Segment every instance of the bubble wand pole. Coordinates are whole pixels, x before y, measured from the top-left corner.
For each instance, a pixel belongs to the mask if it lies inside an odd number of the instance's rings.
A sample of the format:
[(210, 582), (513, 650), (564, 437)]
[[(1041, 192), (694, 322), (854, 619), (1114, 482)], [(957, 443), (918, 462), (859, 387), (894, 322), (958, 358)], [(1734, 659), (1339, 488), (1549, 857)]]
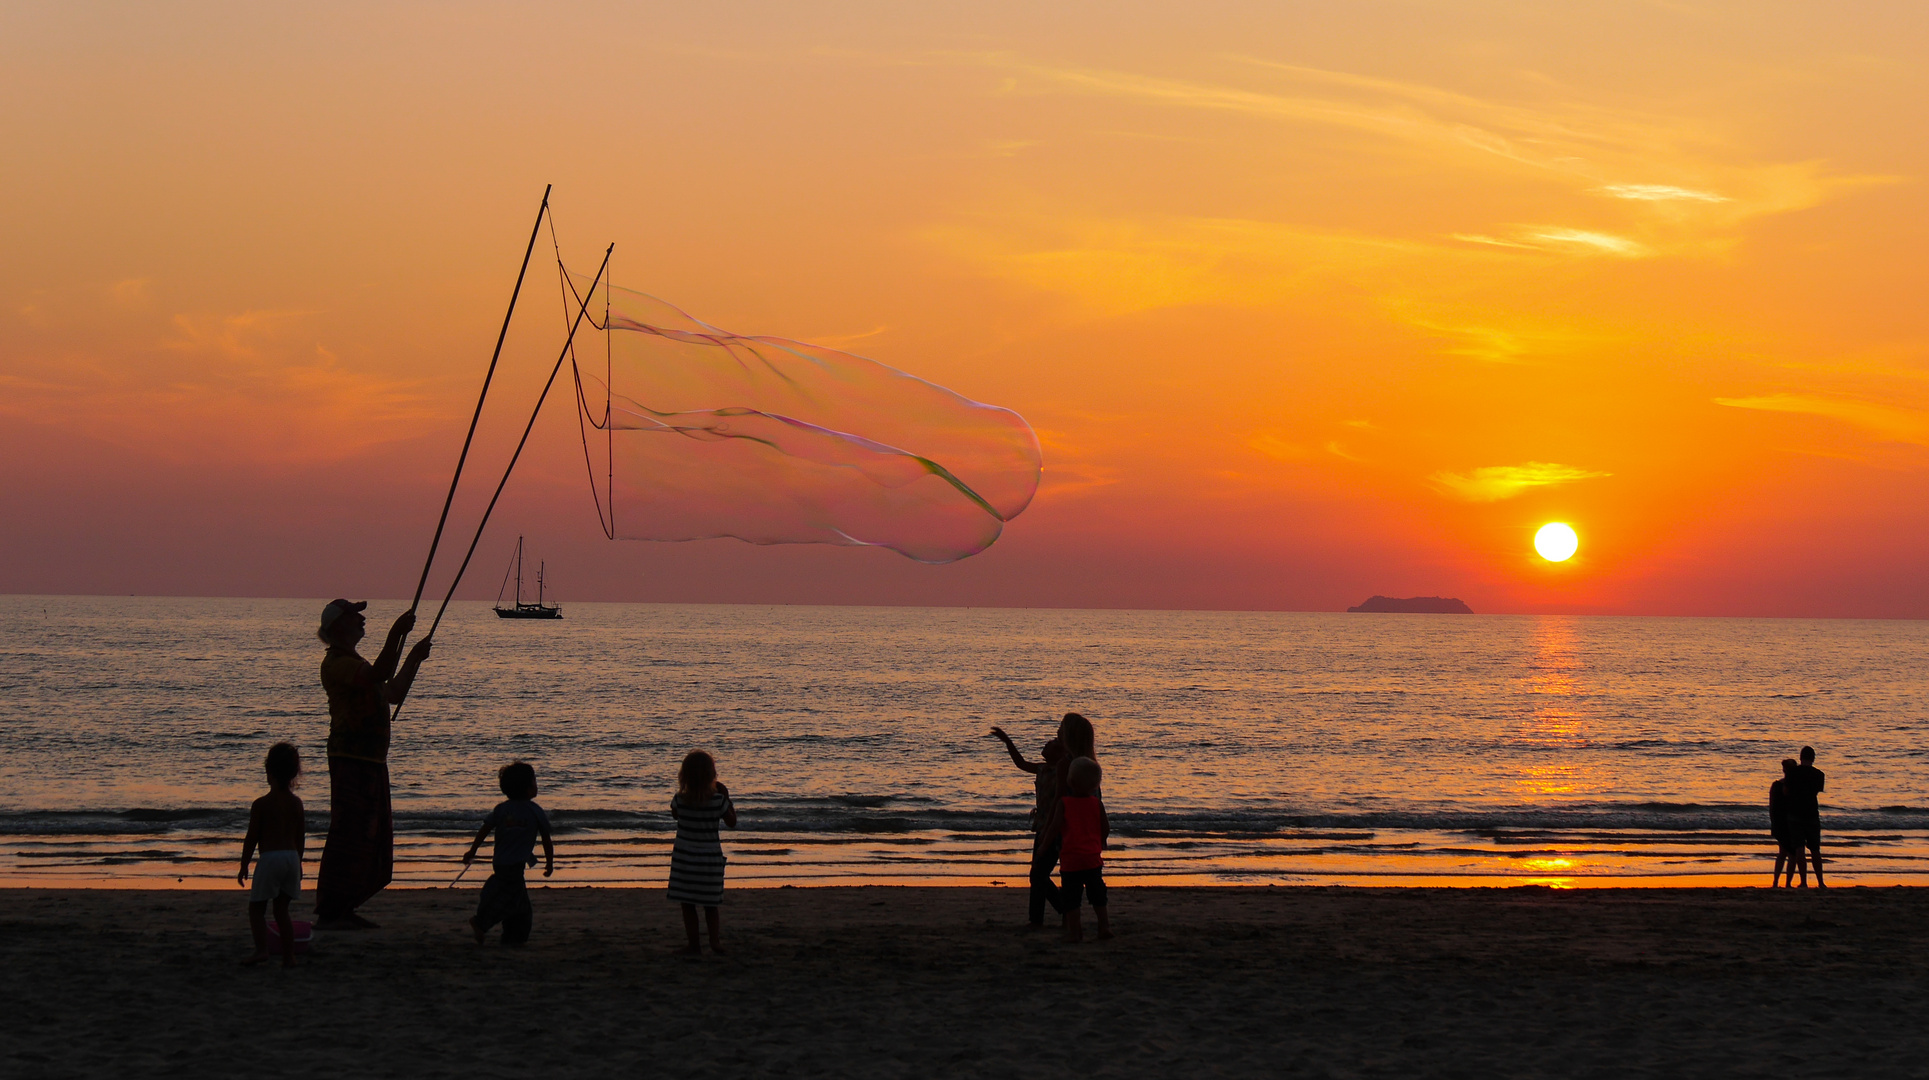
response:
[(548, 201), (553, 185), (546, 185), (545, 190), (505, 316), (452, 479), (420, 578), (408, 611), (413, 614), (418, 606), (442, 536), (489, 389), (503, 349), (529, 263), (546, 214)]
[[(432, 639), (471, 560), (489, 519), (525, 447), (548, 394), (552, 388), (563, 363), (568, 358), (574, 337), (587, 311), (589, 299), (603, 280), (614, 248), (613, 242), (606, 250), (605, 256), (590, 287), (589, 293), (580, 306), (563, 347), (533, 410), (515, 450), (481, 518), (471, 542), (442, 602), (430, 629), (424, 638), (425, 642)], [(391, 716), (391, 723), (399, 714), (402, 706), (399, 702)]]

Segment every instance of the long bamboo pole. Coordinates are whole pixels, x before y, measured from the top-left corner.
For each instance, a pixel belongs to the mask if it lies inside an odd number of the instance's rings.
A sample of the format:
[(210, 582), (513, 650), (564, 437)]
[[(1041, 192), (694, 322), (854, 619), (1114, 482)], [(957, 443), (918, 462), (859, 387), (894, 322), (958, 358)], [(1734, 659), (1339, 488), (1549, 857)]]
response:
[[(525, 447), (542, 408), (564, 361), (568, 358), (574, 338), (586, 313), (590, 300), (606, 272), (614, 247), (613, 242), (606, 250), (605, 256), (571, 326), (570, 331), (527, 423), (516, 448), (482, 516), (471, 542), (442, 602), (430, 629), (424, 637), (425, 642), (432, 639), (473, 556), (492, 513)], [(398, 703), (391, 717), (391, 723), (400, 713), (402, 703)]]
[(553, 185), (546, 185), (545, 190), (512, 294), (459, 457), (418, 583), (408, 611), (412, 615), (416, 610), (425, 587), (466, 461), (515, 310), (528, 265), (546, 213), (548, 201)]

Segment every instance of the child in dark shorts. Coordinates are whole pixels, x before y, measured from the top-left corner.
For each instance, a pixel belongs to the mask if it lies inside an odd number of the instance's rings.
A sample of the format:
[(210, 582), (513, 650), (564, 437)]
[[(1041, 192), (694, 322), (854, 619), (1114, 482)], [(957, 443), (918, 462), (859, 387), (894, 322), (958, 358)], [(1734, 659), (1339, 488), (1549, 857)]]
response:
[(1109, 837), (1109, 820), (1101, 798), (1096, 793), (1103, 776), (1100, 767), (1092, 758), (1078, 757), (1067, 768), (1067, 790), (1058, 801), (1057, 819), (1062, 843), (1060, 853), (1061, 883), (1059, 905), (1064, 917), (1064, 939), (1075, 944), (1084, 940), (1080, 906), (1083, 894), (1088, 894), (1097, 919), (1097, 937), (1102, 940), (1113, 937), (1109, 929), (1107, 891), (1103, 876), (1102, 851)]
[(546, 861), (544, 877), (553, 876), (554, 864), (550, 823), (544, 810), (533, 801), (539, 790), (531, 765), (517, 760), (498, 771), (499, 788), (507, 798), (486, 816), (470, 848), (463, 857), (465, 867), (472, 864), (479, 846), (492, 830), (496, 830), (492, 874), (483, 887), (476, 915), (469, 921), (478, 945), (484, 943), (487, 931), (499, 922), (503, 925), (502, 942), (506, 945), (526, 944), (532, 929), (533, 914), (524, 877), (526, 867), (535, 866), (534, 845), (540, 837)]

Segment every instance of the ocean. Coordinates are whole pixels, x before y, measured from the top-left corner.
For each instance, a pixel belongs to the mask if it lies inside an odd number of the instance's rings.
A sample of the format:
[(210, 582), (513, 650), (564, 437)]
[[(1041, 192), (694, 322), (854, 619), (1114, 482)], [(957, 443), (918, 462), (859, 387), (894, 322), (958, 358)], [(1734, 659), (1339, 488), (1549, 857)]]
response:
[[(987, 731), (1002, 724), (1032, 758), (1068, 709), (1093, 719), (1114, 835), (1107, 874), (1117, 884), (1765, 885), (1773, 864), (1764, 805), (1781, 760), (1812, 744), (1828, 777), (1822, 830), (1832, 884), (1929, 884), (1928, 622), (903, 608), (567, 604), (561, 622), (499, 620), (479, 603), (454, 605), (395, 730), (392, 760), (399, 885), (447, 885), (480, 818), (498, 799), (494, 772), (512, 758), (532, 762), (557, 831), (557, 885), (660, 886), (667, 876), (673, 774), (687, 749), (710, 749), (740, 808), (740, 828), (725, 836), (731, 886), (1023, 883), (1031, 785)], [(327, 821), (326, 706), (318, 683), (317, 600), (0, 596), (0, 885), (219, 886), (232, 881), (249, 802), (265, 788), (259, 762), (272, 741), (294, 741), (305, 755), (311, 878)], [(373, 602), (367, 656), (403, 603)]]

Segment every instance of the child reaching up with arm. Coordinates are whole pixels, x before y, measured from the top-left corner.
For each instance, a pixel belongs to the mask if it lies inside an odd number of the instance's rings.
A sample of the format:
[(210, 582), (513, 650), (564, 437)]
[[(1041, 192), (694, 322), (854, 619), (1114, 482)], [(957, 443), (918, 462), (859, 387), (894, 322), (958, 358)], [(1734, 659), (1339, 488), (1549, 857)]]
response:
[(1000, 726), (993, 726), (990, 730), (990, 734), (1001, 741), (1017, 768), (1028, 773), (1036, 774), (1046, 767), (1044, 762), (1032, 762), (1025, 759), (1009, 735)]
[(291, 789), (301, 770), (299, 751), (291, 744), (283, 742), (272, 745), (263, 764), (272, 790), (252, 803), (237, 880), (247, 885), (250, 861), (258, 846), (261, 852), (250, 893), (249, 916), (255, 951), (242, 962), (255, 965), (268, 960), (266, 911), (272, 899), (284, 967), (294, 967), (295, 934), (289, 913), (290, 902), (299, 894), (305, 845), (305, 811), (301, 801)]
[(672, 854), (668, 893), (670, 900), (681, 904), (688, 942), (683, 952), (693, 956), (700, 952), (696, 907), (704, 907), (712, 952), (722, 953), (719, 907), (722, 901), (726, 860), (719, 841), (719, 823), (736, 828), (736, 812), (726, 787), (718, 781), (715, 760), (705, 751), (692, 751), (685, 757), (679, 770), (677, 789), (670, 806), (678, 827)]
[(1055, 737), (1043, 745), (1041, 762), (1027, 761), (1004, 730), (994, 726), (989, 733), (1001, 740), (1016, 766), (1034, 776), (1035, 804), (1030, 813), (1033, 845), (1029, 876), (1028, 926), (1034, 929), (1043, 928), (1045, 908), (1058, 906), (1058, 890), (1051, 873), (1059, 858), (1059, 839), (1056, 833), (1048, 831), (1048, 825), (1053, 820), (1059, 793), (1058, 768), (1064, 757), (1063, 743)]

